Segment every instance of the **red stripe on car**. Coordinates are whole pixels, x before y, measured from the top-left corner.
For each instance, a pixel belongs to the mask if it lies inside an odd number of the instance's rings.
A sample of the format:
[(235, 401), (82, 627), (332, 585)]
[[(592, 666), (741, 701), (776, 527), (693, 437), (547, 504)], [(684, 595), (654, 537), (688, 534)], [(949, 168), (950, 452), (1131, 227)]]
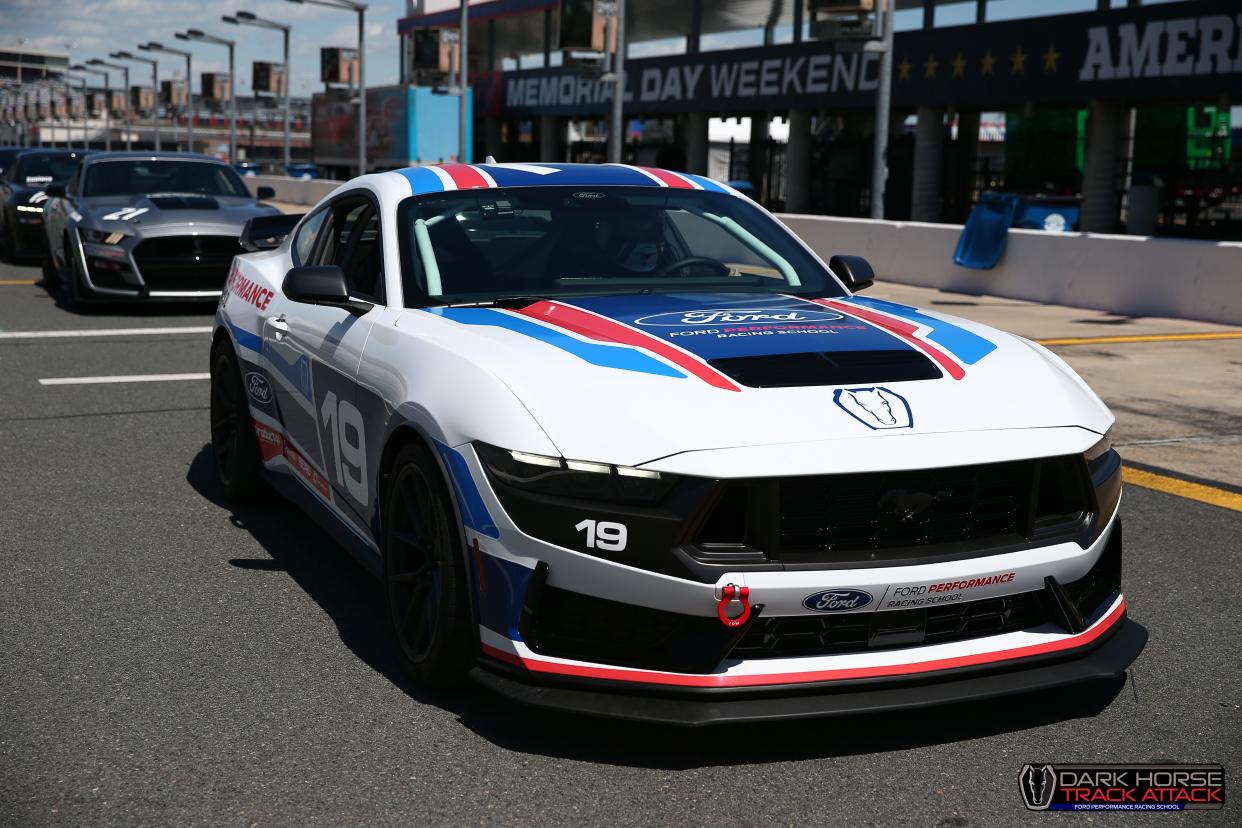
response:
[(458, 189), (489, 188), (489, 182), (473, 166), (459, 163), (446, 163), (438, 166), (452, 178)]
[(926, 341), (916, 337), (917, 326), (913, 324), (854, 306), (825, 299), (810, 299), (809, 301), (847, 314), (863, 320), (893, 333), (921, 350), (943, 367), (950, 376), (956, 380), (961, 380), (965, 374), (964, 369), (944, 353)]
[(657, 178), (668, 187), (684, 189), (695, 189), (689, 180), (681, 176), (663, 169), (644, 167), (640, 167), (643, 171)]
[(515, 655), (486, 644), (480, 646), (486, 655), (514, 664), (519, 664), (532, 672), (637, 683), (692, 687), (726, 687), (794, 684), (909, 675), (1006, 661), (1070, 650), (1090, 644), (1108, 632), (1125, 613), (1126, 605), (1122, 599), (1112, 611), (1083, 633), (1050, 642), (1003, 650), (906, 664), (769, 674), (680, 674), (637, 669), (631, 670), (554, 662)]
[(724, 375), (697, 358), (656, 338), (615, 321), (572, 306), (550, 301), (538, 301), (515, 312), (526, 316), (599, 341), (636, 347), (659, 356), (694, 376), (715, 387), (731, 391), (741, 391), (740, 387)]

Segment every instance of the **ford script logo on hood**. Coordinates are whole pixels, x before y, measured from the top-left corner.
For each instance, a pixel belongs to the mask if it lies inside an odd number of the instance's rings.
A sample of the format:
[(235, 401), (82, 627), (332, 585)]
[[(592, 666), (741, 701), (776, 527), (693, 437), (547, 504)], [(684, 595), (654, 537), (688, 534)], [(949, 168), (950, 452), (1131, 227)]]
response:
[(637, 325), (664, 327), (733, 324), (772, 324), (835, 321), (844, 318), (841, 314), (823, 311), (782, 308), (761, 308), (757, 309), (718, 309), (670, 312), (646, 316), (635, 320)]
[(246, 385), (247, 393), (257, 402), (265, 404), (271, 402), (272, 398), (272, 390), (267, 378), (256, 372), (250, 372), (246, 374)]
[(819, 612), (836, 612), (860, 609), (869, 605), (874, 597), (866, 591), (851, 589), (833, 589), (815, 593), (804, 599), (803, 606), (808, 609)]

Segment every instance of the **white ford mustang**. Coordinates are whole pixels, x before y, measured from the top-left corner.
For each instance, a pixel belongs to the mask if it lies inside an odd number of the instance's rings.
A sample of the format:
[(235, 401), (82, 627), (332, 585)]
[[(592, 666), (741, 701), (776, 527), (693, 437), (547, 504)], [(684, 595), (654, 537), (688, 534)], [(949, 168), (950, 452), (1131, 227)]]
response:
[(1120, 460), (1107, 439), (1113, 415), (1061, 360), (1037, 344), (963, 320), (857, 295), (873, 278), (864, 260), (836, 255), (827, 265), (762, 208), (709, 178), (620, 165), (447, 164), (363, 176), (343, 185), (290, 228), (289, 218), (255, 218), (242, 239), (258, 252), (237, 257), (219, 308), (212, 348), (211, 438), (221, 483), (231, 498), (252, 496), (263, 480), (309, 512), (381, 579), (402, 662), (417, 681), (441, 685), (468, 676), (527, 704), (683, 724), (818, 715), (959, 701), (1116, 676), (1141, 652), (1147, 633), (1127, 617), (1121, 589)]

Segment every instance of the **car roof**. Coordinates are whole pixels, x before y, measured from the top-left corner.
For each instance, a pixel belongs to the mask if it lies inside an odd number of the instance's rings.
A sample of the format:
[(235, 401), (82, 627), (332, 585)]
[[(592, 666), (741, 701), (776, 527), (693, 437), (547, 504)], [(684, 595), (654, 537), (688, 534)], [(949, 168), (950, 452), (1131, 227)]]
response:
[(657, 168), (615, 164), (548, 163), (495, 163), (475, 164), (446, 163), (401, 169), (383, 174), (394, 179), (405, 179), (414, 195), (465, 189), (537, 186), (610, 187), (663, 187), (691, 190), (699, 190), (740, 195), (732, 188), (701, 175), (671, 171)]
[(86, 160), (87, 164), (115, 160), (185, 160), (203, 162), (210, 162), (228, 166), (225, 162), (213, 156), (200, 153), (161, 151), (106, 151), (91, 153)]
[(23, 158), (29, 156), (80, 156), (85, 157), (91, 153), (89, 151), (68, 149), (50, 148), (27, 148), (19, 151), (16, 155), (17, 158)]

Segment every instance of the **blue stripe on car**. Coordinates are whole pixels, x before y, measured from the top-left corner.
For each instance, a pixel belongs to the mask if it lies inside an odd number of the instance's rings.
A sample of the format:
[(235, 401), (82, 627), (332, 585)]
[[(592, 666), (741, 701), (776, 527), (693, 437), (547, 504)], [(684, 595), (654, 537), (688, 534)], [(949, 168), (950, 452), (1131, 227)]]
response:
[(434, 192), (442, 192), (444, 188), (439, 176), (427, 167), (409, 167), (395, 171), (406, 179), (411, 187), (412, 195), (421, 195)]
[(542, 326), (532, 321), (489, 308), (426, 308), (428, 312), (462, 324), (499, 327), (538, 340), (575, 356), (596, 366), (685, 379), (685, 373), (641, 351), (625, 346), (611, 345), (584, 341), (552, 328)]
[(490, 515), (463, 456), (456, 450), (435, 440), (436, 446), (447, 468), (464, 524), (475, 531), (493, 538), (499, 538), (499, 531)]
[(244, 329), (235, 324), (230, 321), (228, 324), (238, 345), (253, 351), (260, 353), (262, 352), (262, 338), (258, 335)]
[(515, 641), (523, 640), (519, 628), (522, 607), (529, 588), (533, 570), (514, 562), (482, 552), (475, 561), (482, 564), (481, 578), (476, 571), (476, 586), (478, 598), (479, 620), (482, 625)]
[(882, 300), (852, 296), (844, 301), (893, 315), (931, 328), (927, 339), (942, 346), (965, 364), (973, 365), (996, 349), (997, 345), (976, 334), (947, 321), (929, 316), (912, 307)]

